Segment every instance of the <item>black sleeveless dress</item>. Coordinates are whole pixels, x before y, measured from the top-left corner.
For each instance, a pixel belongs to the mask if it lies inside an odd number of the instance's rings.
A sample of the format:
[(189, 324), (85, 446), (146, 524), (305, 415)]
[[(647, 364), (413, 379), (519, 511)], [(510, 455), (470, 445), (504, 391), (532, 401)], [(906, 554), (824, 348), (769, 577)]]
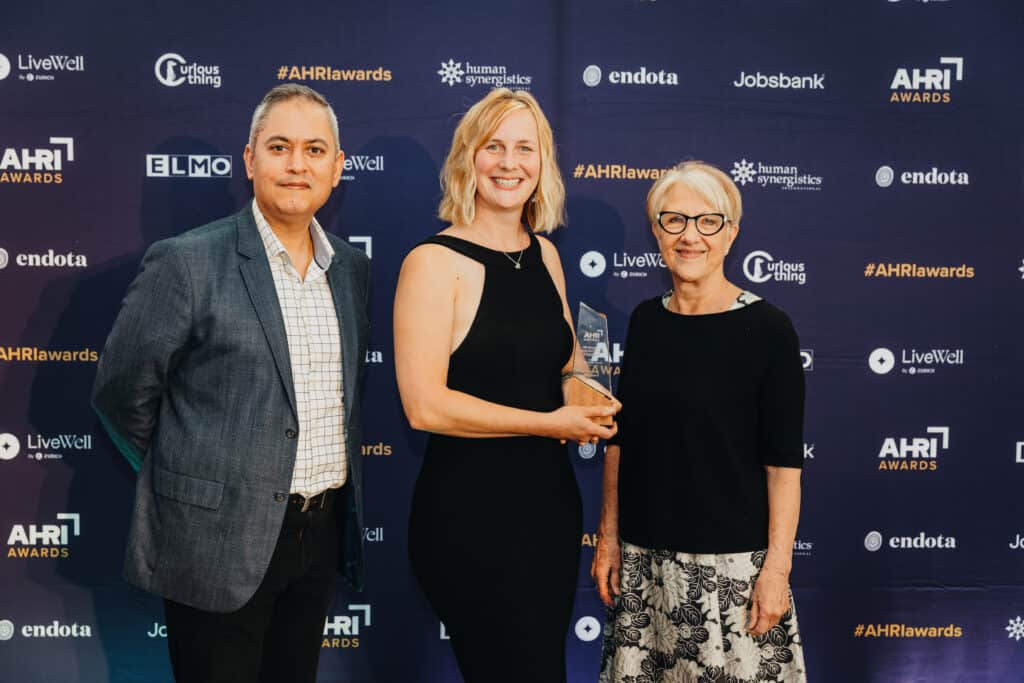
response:
[[(445, 624), (459, 666), (466, 683), (561, 683), (565, 681), (565, 644), (575, 596), (582, 531), (581, 498), (566, 447), (554, 439), (530, 436), (499, 438), (463, 438), (432, 434), (415, 488), (409, 527), (409, 550), (413, 571), (431, 605)], [(542, 260), (539, 243), (533, 234), (517, 268), (507, 255), (458, 238), (438, 234), (424, 242), (448, 247), (485, 265), (485, 281), (478, 310), (466, 338), (450, 357), (447, 386), (497, 404), (538, 411), (550, 411), (562, 406), (560, 371), (572, 354), (572, 333), (564, 318), (560, 297)]]

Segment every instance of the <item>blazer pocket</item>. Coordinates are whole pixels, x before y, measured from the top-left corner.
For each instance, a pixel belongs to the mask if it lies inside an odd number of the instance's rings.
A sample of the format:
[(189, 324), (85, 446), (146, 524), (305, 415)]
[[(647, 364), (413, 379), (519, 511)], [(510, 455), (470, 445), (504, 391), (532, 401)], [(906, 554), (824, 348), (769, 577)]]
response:
[(224, 484), (221, 482), (193, 477), (173, 472), (158, 466), (154, 466), (154, 488), (157, 494), (181, 502), (213, 510), (218, 509), (222, 501)]

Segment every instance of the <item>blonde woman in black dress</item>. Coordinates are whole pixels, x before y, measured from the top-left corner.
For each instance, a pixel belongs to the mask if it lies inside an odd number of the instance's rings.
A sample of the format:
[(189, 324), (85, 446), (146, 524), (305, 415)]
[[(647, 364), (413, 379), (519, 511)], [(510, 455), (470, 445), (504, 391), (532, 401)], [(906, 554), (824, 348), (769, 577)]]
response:
[(561, 374), (569, 367), (575, 342), (565, 297), (564, 275), (554, 246), (543, 236), (563, 222), (564, 189), (556, 163), (550, 126), (533, 96), (497, 88), (472, 107), (459, 124), (443, 172), (444, 197), (438, 214), (452, 225), (412, 250), (403, 263), (396, 294), (394, 317), (396, 371), (403, 407), (412, 427), (432, 433), (412, 501), (408, 547), (414, 572), (425, 595), (446, 626), (462, 676), (468, 683), (560, 683), (565, 681), (565, 644), (575, 593), (582, 528), (580, 495), (564, 441), (591, 443), (614, 434), (589, 418), (613, 413), (613, 409), (562, 406)]

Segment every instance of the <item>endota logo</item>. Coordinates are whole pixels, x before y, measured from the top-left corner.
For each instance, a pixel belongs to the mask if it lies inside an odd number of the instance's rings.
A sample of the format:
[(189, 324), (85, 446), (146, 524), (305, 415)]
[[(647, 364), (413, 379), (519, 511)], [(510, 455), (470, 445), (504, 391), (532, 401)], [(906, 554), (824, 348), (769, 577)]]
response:
[(88, 266), (87, 256), (69, 251), (65, 253), (58, 253), (49, 248), (46, 253), (20, 253), (15, 256), (14, 261), (18, 266), (27, 267), (36, 267), (63, 268), (68, 267), (83, 268)]
[(899, 550), (910, 549), (957, 549), (956, 538), (952, 536), (948, 536), (940, 535), (934, 536), (926, 535), (923, 531), (915, 536), (894, 536), (889, 538), (888, 544), (890, 548)]
[(904, 171), (900, 176), (900, 180), (902, 184), (913, 185), (970, 185), (969, 173), (963, 171), (959, 171), (955, 169), (951, 169), (947, 171), (940, 171), (937, 167), (933, 167), (928, 171)]
[(13, 524), (7, 543), (9, 547), (7, 558), (66, 558), (70, 555), (68, 547), (69, 536), (80, 536), (80, 515), (76, 513), (57, 513), (56, 520), (65, 520), (69, 523), (35, 525)]
[(371, 604), (351, 604), (347, 606), (351, 614), (334, 616), (326, 618), (323, 633), (322, 648), (360, 648), (360, 637), (361, 626), (369, 627), (371, 623)]
[(878, 454), (879, 461), (878, 470), (903, 471), (913, 470), (920, 471), (937, 471), (937, 459), (940, 452), (948, 449), (950, 430), (949, 426), (930, 426), (926, 428), (927, 437), (886, 437)]
[[(624, 70), (613, 70), (608, 72), (607, 77), (608, 83), (615, 85), (679, 85), (678, 72), (648, 69), (645, 65), (634, 71)], [(596, 87), (601, 83), (603, 76), (603, 70), (597, 65), (589, 65), (583, 71), (582, 80), (589, 87)]]
[(678, 74), (674, 72), (662, 70), (648, 70), (645, 66), (641, 66), (638, 71), (610, 71), (608, 75), (608, 81), (612, 84), (641, 85), (679, 85)]
[(70, 162), (74, 161), (74, 137), (50, 137), (49, 142), (53, 148), (5, 148), (0, 159), (0, 183), (8, 183), (59, 184), (63, 182), (64, 161)]
[(20, 632), (23, 637), (28, 638), (92, 638), (91, 626), (74, 623), (67, 625), (54, 620), (51, 624), (45, 625), (26, 625), (22, 627)]

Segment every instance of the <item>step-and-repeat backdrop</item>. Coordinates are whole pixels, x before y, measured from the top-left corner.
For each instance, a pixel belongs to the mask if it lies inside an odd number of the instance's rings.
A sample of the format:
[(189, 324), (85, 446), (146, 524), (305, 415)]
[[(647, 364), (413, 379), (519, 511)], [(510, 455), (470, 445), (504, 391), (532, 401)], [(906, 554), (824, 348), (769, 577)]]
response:
[[(252, 108), (277, 83), (300, 82), (324, 92), (338, 110), (347, 158), (343, 182), (319, 216), (325, 227), (367, 252), (373, 261), (372, 342), (366, 360), (365, 443), (368, 585), (363, 594), (340, 591), (325, 625), (320, 680), (365, 683), (448, 682), (458, 678), (443, 628), (417, 591), (406, 558), (406, 515), (425, 440), (402, 417), (392, 364), (391, 307), (399, 264), (410, 247), (437, 229), (438, 172), (460, 113), (494, 86), (529, 89), (553, 121), (568, 197), (569, 227), (556, 233), (573, 309), (580, 300), (608, 313), (612, 332), (606, 360), (618, 371), (631, 307), (671, 285), (644, 217), (644, 197), (653, 179), (680, 159), (705, 159), (732, 173), (747, 209), (726, 270), (731, 280), (786, 309), (799, 331), (808, 389), (803, 506), (792, 577), (813, 682), (1012, 681), (1024, 679), (1024, 412), (1022, 181), (1022, 7), (1014, 0), (863, 0), (843, 3), (808, 0), (526, 0), (514, 4), (385, 0), (374, 3), (79, 3), (64, 1), (6, 6), (0, 32), (0, 634), (0, 680), (15, 682), (169, 681), (161, 603), (123, 583), (120, 574), (134, 475), (102, 431), (87, 402), (97, 356), (147, 245), (234, 211), (251, 198), (241, 159)], [(571, 682), (596, 680), (603, 612), (588, 575), (598, 518), (603, 446), (570, 450), (584, 498), (586, 529), (567, 659)], [(498, 532), (477, 543), (505, 544)]]

